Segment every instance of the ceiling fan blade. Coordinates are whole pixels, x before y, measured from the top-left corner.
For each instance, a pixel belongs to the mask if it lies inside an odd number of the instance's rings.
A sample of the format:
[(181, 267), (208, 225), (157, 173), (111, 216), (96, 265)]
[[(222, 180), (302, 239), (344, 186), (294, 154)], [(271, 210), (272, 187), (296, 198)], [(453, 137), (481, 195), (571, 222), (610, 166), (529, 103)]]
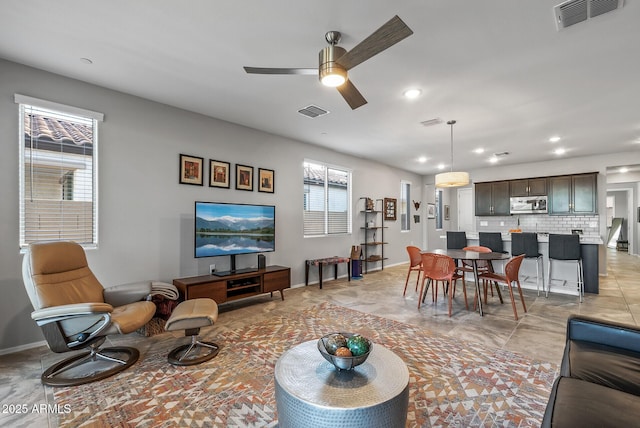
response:
[(272, 68), (250, 67), (245, 66), (244, 69), (246, 73), (253, 74), (262, 74), (285, 75), (318, 75), (318, 68)]
[(409, 36), (413, 34), (412, 30), (396, 15), (386, 23), (373, 33), (336, 61), (341, 66), (348, 70), (356, 66)]
[(354, 110), (368, 103), (366, 100), (351, 81), (347, 80), (343, 85), (337, 87), (337, 89), (348, 104)]

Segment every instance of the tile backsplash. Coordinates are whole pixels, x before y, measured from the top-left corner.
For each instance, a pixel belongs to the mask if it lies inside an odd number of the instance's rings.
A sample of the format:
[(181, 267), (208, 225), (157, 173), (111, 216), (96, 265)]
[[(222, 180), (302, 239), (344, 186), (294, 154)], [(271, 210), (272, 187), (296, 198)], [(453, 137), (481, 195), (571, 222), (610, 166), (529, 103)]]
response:
[(599, 228), (599, 215), (561, 216), (537, 215), (529, 215), (523, 214), (521, 215), (486, 217), (476, 217), (476, 230), (484, 232), (501, 232), (505, 233), (512, 229), (520, 228), (524, 232), (553, 233), (568, 234), (572, 232), (572, 229), (581, 229), (584, 237), (600, 237)]

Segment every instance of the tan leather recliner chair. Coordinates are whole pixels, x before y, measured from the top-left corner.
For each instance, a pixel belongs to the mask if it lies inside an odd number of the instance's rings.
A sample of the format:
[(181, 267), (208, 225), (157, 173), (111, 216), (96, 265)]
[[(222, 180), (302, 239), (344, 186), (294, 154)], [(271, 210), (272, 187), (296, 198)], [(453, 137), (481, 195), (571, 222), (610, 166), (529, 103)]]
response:
[(143, 300), (149, 295), (152, 282), (104, 288), (89, 269), (84, 250), (79, 244), (72, 242), (32, 243), (23, 259), (23, 280), (34, 310), (31, 315), (41, 328), (52, 351), (59, 353), (89, 348), (89, 352), (83, 352), (55, 364), (46, 370), (41, 376), (42, 384), (57, 386), (71, 386), (100, 380), (115, 374), (133, 365), (139, 359), (139, 350), (129, 347), (118, 347), (100, 348), (108, 335), (130, 333), (143, 326), (153, 317), (156, 309), (152, 302)]

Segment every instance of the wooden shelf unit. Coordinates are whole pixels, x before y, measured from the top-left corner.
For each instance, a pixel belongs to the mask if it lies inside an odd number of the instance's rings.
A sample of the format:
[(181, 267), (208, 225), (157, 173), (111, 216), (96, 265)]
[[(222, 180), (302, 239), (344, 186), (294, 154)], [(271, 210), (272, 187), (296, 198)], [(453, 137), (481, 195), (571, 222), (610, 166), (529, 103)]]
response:
[(289, 267), (277, 266), (273, 265), (250, 272), (238, 273), (225, 276), (206, 275), (173, 279), (173, 284), (179, 289), (185, 300), (199, 298), (210, 298), (220, 304), (234, 300), (279, 291), (283, 301), (284, 299), (283, 290), (291, 286)]
[[(382, 210), (372, 209), (374, 210), (365, 210), (360, 211), (364, 214), (364, 227), (360, 227), (364, 235), (362, 244), (364, 252), (363, 269), (364, 273), (368, 273), (368, 265), (374, 263), (380, 263), (380, 269), (384, 270), (384, 260), (388, 260), (384, 255), (384, 246), (388, 244), (384, 239), (384, 232), (387, 227), (384, 224), (384, 214)], [(382, 207), (383, 199), (376, 199), (374, 202)], [(373, 221), (374, 226), (369, 227), (369, 221)]]

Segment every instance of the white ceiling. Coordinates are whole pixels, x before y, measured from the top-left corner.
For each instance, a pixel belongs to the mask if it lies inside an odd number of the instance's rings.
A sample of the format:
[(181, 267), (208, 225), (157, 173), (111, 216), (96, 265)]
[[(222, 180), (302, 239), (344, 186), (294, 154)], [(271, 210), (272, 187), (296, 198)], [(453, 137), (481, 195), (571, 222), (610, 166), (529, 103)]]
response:
[[(511, 152), (499, 164), (542, 161), (558, 157), (551, 152), (558, 146), (565, 147), (567, 157), (640, 150), (640, 7), (637, 0), (627, 0), (623, 8), (557, 32), (552, 8), (561, 0), (431, 0), (307, 1), (275, 0), (210, 1), (128, 0), (103, 1), (85, 0), (0, 0), (0, 57), (70, 77), (261, 130), (329, 148), (423, 174), (436, 173), (439, 162), (450, 166), (450, 129), (444, 122), (454, 118), (454, 169), (475, 169), (489, 166), (488, 157), (495, 152)], [(340, 45), (349, 50), (397, 13), (415, 34), (351, 70), (348, 75), (369, 103), (352, 111), (335, 89), (323, 87), (314, 76), (247, 75), (241, 67), (317, 67), (319, 50), (326, 46), (324, 35), (327, 30), (339, 30), (343, 36)], [(312, 120), (296, 112), (311, 104), (330, 110), (330, 114)], [(409, 87), (420, 87), (423, 96), (411, 102), (403, 98), (402, 92)], [(440, 117), (444, 124), (424, 128), (419, 122)], [(563, 138), (559, 143), (548, 143), (548, 137), (558, 134)], [(486, 149), (482, 156), (472, 152), (478, 147)], [(423, 165), (416, 160), (421, 155), (429, 158)], [(82, 63), (81, 58), (91, 58), (93, 65)]]

